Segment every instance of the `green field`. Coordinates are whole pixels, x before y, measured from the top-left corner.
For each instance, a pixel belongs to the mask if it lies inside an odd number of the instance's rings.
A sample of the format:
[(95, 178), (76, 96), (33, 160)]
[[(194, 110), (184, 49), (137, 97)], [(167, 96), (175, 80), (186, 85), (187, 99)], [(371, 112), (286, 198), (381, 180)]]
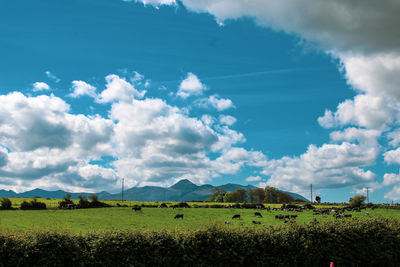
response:
[[(207, 208), (142, 208), (142, 211), (135, 212), (130, 207), (122, 208), (113, 207), (109, 208), (66, 210), (51, 209), (45, 210), (4, 210), (0, 211), (0, 231), (5, 232), (10, 231), (14, 232), (43, 230), (64, 231), (75, 233), (102, 232), (100, 231), (121, 230), (178, 230), (197, 229), (212, 224), (223, 225), (227, 227), (256, 227), (275, 226), (285, 224), (282, 220), (275, 219), (275, 215), (282, 214), (297, 214), (296, 223), (303, 224), (310, 223), (315, 218), (321, 223), (334, 220), (333, 215), (313, 215), (311, 211), (295, 212), (273, 211), (269, 212), (265, 210), (260, 211), (264, 218), (257, 218), (253, 215), (256, 210), (249, 209)], [(400, 210), (386, 209), (379, 208), (374, 210), (369, 209), (358, 212), (345, 212), (355, 217), (367, 218), (380, 217), (395, 217), (400, 218)], [(241, 220), (233, 220), (231, 219), (234, 214), (241, 214)], [(184, 214), (184, 219), (173, 219), (177, 213)], [(261, 225), (253, 225), (252, 220), (261, 221)], [(233, 224), (225, 225), (225, 221), (233, 222)], [(348, 217), (339, 220), (351, 220)], [(367, 211), (370, 215), (365, 215)]]

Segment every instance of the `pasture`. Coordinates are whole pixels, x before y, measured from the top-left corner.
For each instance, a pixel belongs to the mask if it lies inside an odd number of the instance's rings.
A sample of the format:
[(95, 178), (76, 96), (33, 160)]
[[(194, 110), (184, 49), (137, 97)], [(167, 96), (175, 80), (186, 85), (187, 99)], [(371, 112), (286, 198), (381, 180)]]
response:
[[(108, 208), (65, 210), (52, 209), (44, 210), (4, 210), (0, 211), (0, 232), (7, 232), (48, 231), (46, 230), (67, 232), (74, 233), (94, 233), (117, 230), (132, 230), (149, 231), (172, 230), (192, 230), (213, 225), (219, 225), (230, 228), (245, 227), (257, 227), (276, 226), (285, 224), (283, 220), (275, 219), (275, 215), (283, 215), (296, 214), (299, 216), (295, 219), (291, 219), (288, 223), (307, 224), (316, 219), (318, 223), (322, 223), (335, 220), (331, 214), (327, 215), (313, 215), (313, 211), (309, 210), (298, 212), (272, 211), (248, 209), (218, 208), (144, 208), (140, 211), (133, 211), (131, 207), (114, 207)], [(374, 210), (369, 209), (358, 212), (345, 212), (351, 214), (352, 218), (342, 218), (337, 220), (351, 220), (354, 218), (364, 218), (391, 217), (400, 218), (400, 210), (386, 209), (379, 208)], [(183, 214), (184, 218), (173, 219), (176, 214)], [(261, 212), (262, 218), (254, 216), (254, 212)], [(240, 219), (231, 219), (236, 214), (240, 215)], [(261, 222), (255, 225), (253, 221)], [(229, 225), (224, 223), (229, 221)]]

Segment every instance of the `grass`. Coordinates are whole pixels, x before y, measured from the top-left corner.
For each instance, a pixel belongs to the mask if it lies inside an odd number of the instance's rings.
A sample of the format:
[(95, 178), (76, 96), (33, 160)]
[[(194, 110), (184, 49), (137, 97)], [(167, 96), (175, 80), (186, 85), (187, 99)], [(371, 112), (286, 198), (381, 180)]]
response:
[[(224, 225), (224, 227), (255, 227), (276, 226), (284, 224), (283, 221), (275, 219), (275, 215), (282, 214), (297, 214), (296, 223), (302, 224), (309, 223), (315, 218), (321, 223), (334, 220), (333, 215), (313, 215), (311, 211), (305, 211), (300, 213), (292, 212), (274, 211), (268, 212), (264, 210), (260, 211), (264, 218), (256, 218), (254, 215), (255, 210), (247, 209), (234, 209), (222, 208), (218, 209), (210, 208), (193, 208), (183, 209), (161, 208), (142, 208), (142, 211), (138, 212), (133, 211), (130, 207), (124, 208), (111, 208), (86, 209), (70, 210), (61, 210), (55, 209), (31, 211), (27, 210), (4, 210), (0, 211), (0, 232), (22, 232), (42, 230), (63, 231), (74, 233), (90, 233), (114, 230), (140, 230), (147, 231), (170, 230), (178, 230), (197, 229), (211, 224)], [(382, 209), (378, 209), (372, 210), (368, 209), (369, 217), (365, 213), (365, 209), (361, 212), (347, 212), (358, 218), (385, 217), (395, 217), (400, 218), (400, 210)], [(241, 220), (233, 220), (231, 219), (234, 214), (241, 214)], [(174, 216), (179, 213), (184, 214), (184, 219), (174, 219)], [(253, 225), (252, 220), (261, 221), (262, 225)], [(233, 223), (225, 226), (225, 220)], [(131, 202), (130, 205), (138, 204), (138, 202)]]

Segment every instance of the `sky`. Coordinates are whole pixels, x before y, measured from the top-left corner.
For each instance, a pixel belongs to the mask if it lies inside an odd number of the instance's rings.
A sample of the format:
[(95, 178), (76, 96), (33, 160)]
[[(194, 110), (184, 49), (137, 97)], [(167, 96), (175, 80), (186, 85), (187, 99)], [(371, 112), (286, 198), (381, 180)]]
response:
[(323, 201), (344, 202), (356, 194), (365, 194), (368, 186), (370, 202), (400, 202), (400, 16), (400, 2), (393, 0), (314, 1), (310, 0), (131, 0), (18, 0), (0, 2), (0, 188), (20, 192), (37, 188), (78, 192), (120, 192), (122, 177), (126, 187), (153, 185), (169, 186), (184, 178), (196, 183), (218, 185), (227, 183), (250, 184), (260, 187), (271, 186), (310, 197), (310, 184)]

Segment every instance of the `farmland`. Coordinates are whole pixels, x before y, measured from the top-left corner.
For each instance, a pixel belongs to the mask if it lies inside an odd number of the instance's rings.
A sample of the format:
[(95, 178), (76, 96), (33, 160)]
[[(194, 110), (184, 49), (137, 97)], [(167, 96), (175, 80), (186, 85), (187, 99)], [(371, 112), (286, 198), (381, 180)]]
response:
[[(53, 203), (55, 207), (59, 200), (52, 200), (45, 200), (50, 209), (46, 210), (6, 210), (0, 211), (0, 231), (5, 232), (9, 231), (18, 232), (34, 231), (39, 230), (64, 231), (72, 233), (89, 233), (118, 230), (134, 230), (149, 231), (172, 230), (192, 230), (213, 225), (221, 225), (232, 228), (239, 227), (254, 227), (277, 226), (284, 224), (283, 220), (279, 220), (275, 219), (275, 215), (284, 214), (297, 214), (298, 218), (294, 221), (299, 224), (308, 224), (316, 218), (319, 223), (335, 220), (332, 215), (313, 215), (313, 211), (307, 210), (300, 212), (286, 212), (279, 210), (269, 212), (265, 210), (260, 211), (263, 217), (259, 218), (254, 216), (255, 209), (213, 208), (144, 208), (140, 211), (134, 212), (131, 207), (115, 207), (107, 208), (66, 210), (52, 209)], [(369, 209), (358, 212), (346, 212), (354, 218), (362, 218), (393, 217), (400, 218), (400, 210), (378, 208), (374, 210)], [(151, 205), (156, 205), (156, 202), (126, 202), (130, 206), (138, 204)], [(15, 207), (24, 200), (31, 200), (29, 199), (12, 199)], [(240, 220), (232, 220), (232, 216), (236, 214), (242, 215)], [(175, 214), (184, 214), (184, 219), (174, 219)], [(207, 203), (189, 203), (193, 206), (205, 205)], [(259, 225), (253, 225), (252, 220), (262, 223)], [(225, 225), (225, 221), (232, 222), (232, 224)], [(280, 205), (274, 204), (270, 207), (279, 207)], [(352, 220), (347, 217), (340, 220)], [(107, 203), (114, 205), (117, 203), (111, 202)], [(370, 215), (365, 215), (367, 211)]]

